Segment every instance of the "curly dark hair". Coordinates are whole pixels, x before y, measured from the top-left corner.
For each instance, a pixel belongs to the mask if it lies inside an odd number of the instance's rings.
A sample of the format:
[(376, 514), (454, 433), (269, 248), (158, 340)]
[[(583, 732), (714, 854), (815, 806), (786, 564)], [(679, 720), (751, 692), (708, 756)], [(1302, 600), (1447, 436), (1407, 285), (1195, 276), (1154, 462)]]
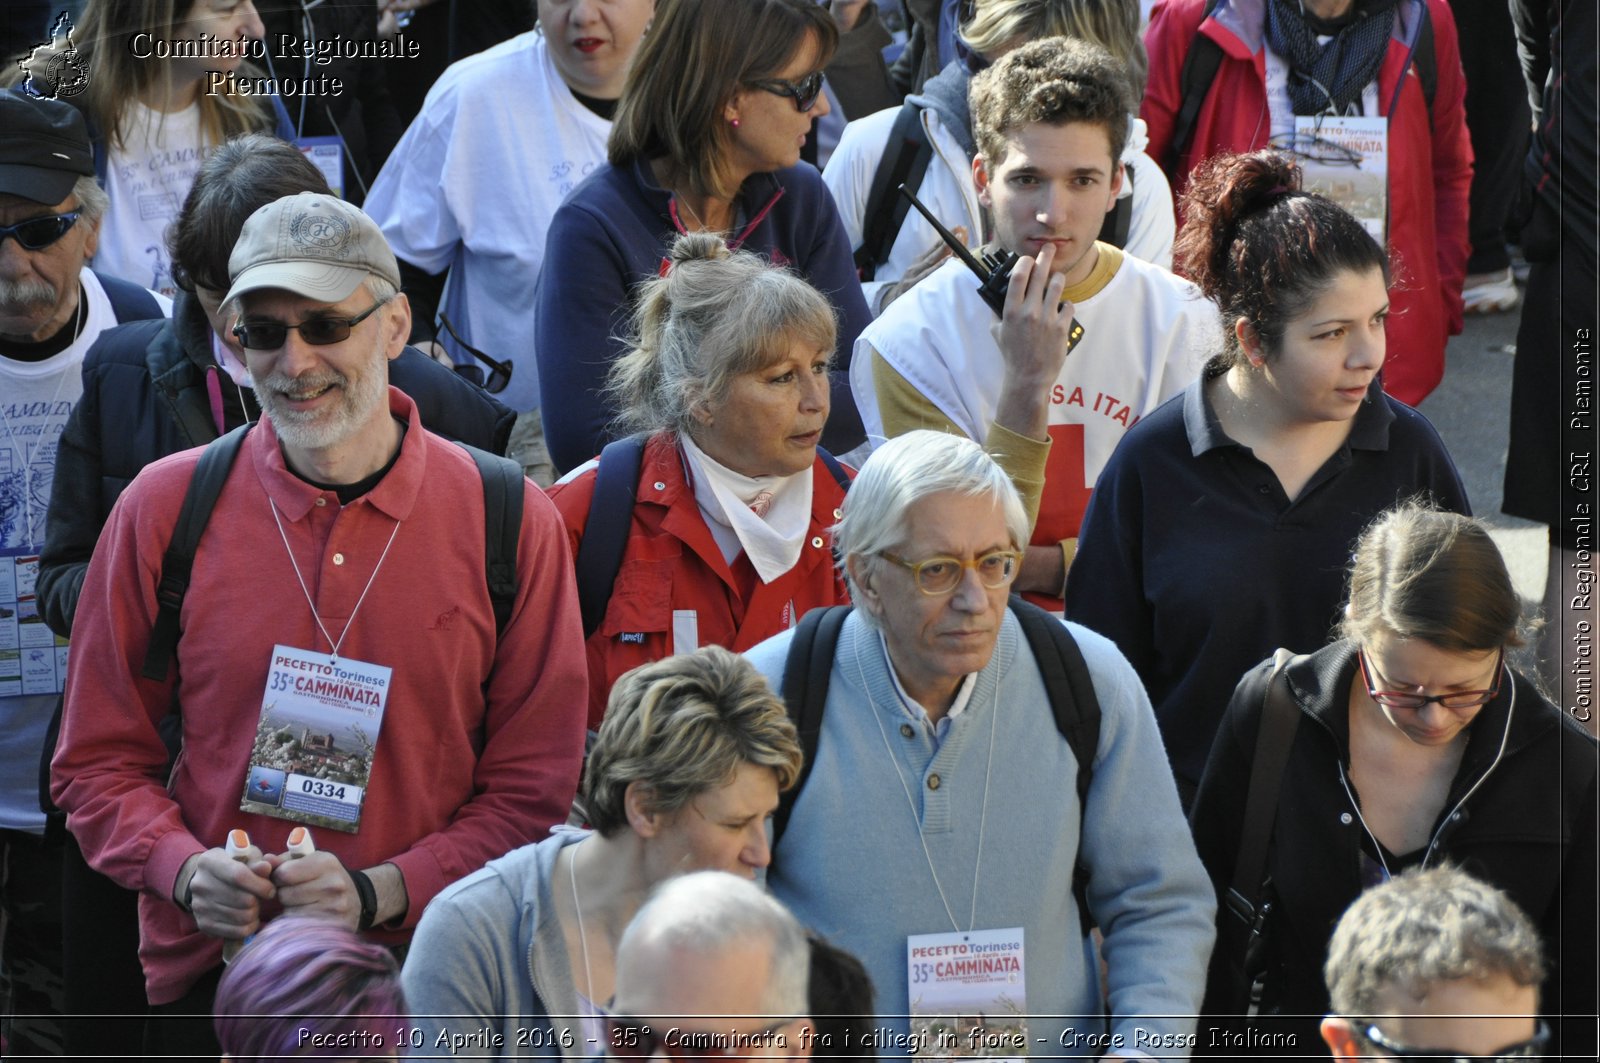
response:
[(1233, 323), (1242, 318), (1255, 330), (1268, 357), (1277, 351), (1288, 323), (1309, 308), (1340, 272), (1382, 270), (1386, 285), (1392, 280), (1388, 255), (1356, 218), (1324, 196), (1302, 191), (1302, 170), (1289, 156), (1272, 150), (1243, 154), (1223, 154), (1207, 160), (1193, 172), (1180, 204), (1184, 222), (1174, 244), (1175, 270), (1192, 281), (1218, 306), (1226, 327), (1224, 360), (1233, 365), (1241, 356)]
[(1055, 37), (1033, 42), (1013, 50), (972, 79), (969, 96), (973, 132), (978, 149), (992, 168), (1005, 158), (1007, 133), (1035, 123), (1058, 125), (1081, 121), (1098, 125), (1106, 129), (1113, 166), (1120, 161), (1126, 142), (1131, 105), (1126, 69), (1101, 46), (1072, 38)]

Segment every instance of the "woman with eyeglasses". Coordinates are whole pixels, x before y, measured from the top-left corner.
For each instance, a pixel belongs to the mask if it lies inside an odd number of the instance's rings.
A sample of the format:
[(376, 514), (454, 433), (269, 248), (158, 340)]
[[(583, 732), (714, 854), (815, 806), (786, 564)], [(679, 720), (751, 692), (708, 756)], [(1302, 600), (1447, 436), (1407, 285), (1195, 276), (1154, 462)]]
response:
[(1469, 512), (1467, 494), (1438, 434), (1422, 415), (1383, 393), (1391, 271), (1389, 256), (1358, 220), (1327, 198), (1301, 191), (1301, 169), (1285, 155), (1263, 152), (1214, 159), (1193, 176), (1174, 253), (1182, 271), (1218, 306), (1224, 325), (1224, 350), (1203, 368), (1200, 380), (1130, 428), (1102, 471), (1084, 517), (1066, 587), (1066, 617), (1115, 640), (1148, 687), (1184, 806), (1188, 809), (1228, 698), (1242, 673), (1278, 646), (1321, 646), (1336, 620), (1351, 545), (1371, 518), (1405, 498), (1425, 494), (1447, 509)]
[(609, 161), (572, 193), (553, 218), (537, 294), (536, 343), (542, 414), (551, 457), (558, 470), (569, 471), (594, 456), (612, 436), (615, 410), (602, 393), (609, 368), (626, 350), (617, 335), (641, 283), (666, 271), (672, 241), (685, 232), (720, 234), (733, 249), (749, 251), (796, 270), (833, 303), (840, 320), (832, 378), (833, 412), (823, 444), (843, 455), (865, 440), (848, 386), (848, 363), (856, 337), (869, 320), (842, 221), (818, 173), (800, 157), (814, 119), (829, 112), (821, 75), (837, 44), (838, 32), (827, 10), (813, 0), (663, 0), (632, 66), (616, 113), (608, 147)]
[[(1235, 919), (1225, 902), (1234, 878), (1251, 776), (1270, 683), (1282, 684), (1299, 719), (1285, 758), (1266, 868), (1267, 915), (1259, 967), (1264, 1031), (1298, 1032), (1300, 1045), (1317, 1045), (1316, 1021), (1330, 1009), (1322, 972), (1329, 936), (1342, 911), (1366, 888), (1409, 869), (1452, 862), (1507, 893), (1538, 925), (1551, 966), (1540, 997), (1548, 1014), (1592, 1012), (1595, 996), (1596, 874), (1596, 742), (1509, 665), (1507, 653), (1522, 644), (1520, 599), (1487, 527), (1471, 518), (1408, 502), (1382, 515), (1361, 537), (1355, 549), (1339, 640), (1287, 665), (1275, 680), (1270, 659), (1244, 675), (1229, 705), (1191, 813), (1196, 844), (1223, 901), (1218, 920)], [(1214, 956), (1207, 1009), (1227, 998), (1229, 955)]]
[[(784, 705), (748, 661), (717, 646), (675, 656), (632, 670), (615, 685), (601, 730), (588, 755), (579, 806), (592, 831), (563, 830), (495, 861), (440, 893), (423, 914), (403, 968), (403, 985), (424, 1045), (436, 1046), (440, 1036), (462, 1035), (471, 1051), (504, 1056), (561, 1056), (585, 1060), (604, 1054), (604, 1014), (616, 983), (616, 947), (626, 925), (657, 883), (683, 872), (713, 870), (754, 878), (768, 863), (767, 820), (798, 776), (803, 752)], [(499, 1035), (500, 1044), (484, 1044), (484, 1030)]]
[[(713, 644), (741, 652), (793, 625), (811, 608), (845, 602), (848, 595), (831, 553), (831, 527), (838, 519), (849, 474), (818, 444), (830, 415), (829, 373), (837, 336), (834, 310), (820, 293), (789, 270), (774, 268), (750, 252), (733, 251), (715, 234), (693, 233), (676, 238), (665, 275), (641, 286), (627, 354), (613, 365), (607, 396), (623, 411), (618, 425), (641, 434), (620, 442), (555, 485), (549, 493), (568, 528), (582, 600), (590, 675), (590, 728), (599, 727), (609, 689), (625, 671), (651, 660)], [(603, 552), (607, 535), (616, 538), (615, 553)]]

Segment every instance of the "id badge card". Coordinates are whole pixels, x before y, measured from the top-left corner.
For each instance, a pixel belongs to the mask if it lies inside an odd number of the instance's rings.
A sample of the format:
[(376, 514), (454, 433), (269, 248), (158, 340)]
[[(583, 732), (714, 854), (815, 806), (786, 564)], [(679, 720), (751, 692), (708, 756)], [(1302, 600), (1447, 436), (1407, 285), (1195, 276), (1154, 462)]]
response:
[(1387, 215), (1388, 119), (1380, 116), (1368, 117), (1298, 116), (1295, 127), (1295, 152), (1302, 166), (1304, 190), (1324, 195), (1353, 215), (1382, 246), (1385, 240)]
[(239, 810), (352, 833), (358, 829), (393, 670), (385, 666), (277, 645), (273, 649), (259, 723)]
[(917, 1059), (944, 1060), (974, 1056), (1017, 1060), (1028, 1055), (1023, 927), (908, 936), (907, 943), (910, 1029)]
[(344, 147), (342, 137), (335, 135), (301, 136), (293, 142), (322, 173), (336, 197), (343, 199), (343, 169)]
[(50, 631), (40, 615), (36, 590), (39, 561), (33, 547), (12, 549), (0, 548), (0, 697), (59, 694), (64, 689), (68, 652), (67, 642)]

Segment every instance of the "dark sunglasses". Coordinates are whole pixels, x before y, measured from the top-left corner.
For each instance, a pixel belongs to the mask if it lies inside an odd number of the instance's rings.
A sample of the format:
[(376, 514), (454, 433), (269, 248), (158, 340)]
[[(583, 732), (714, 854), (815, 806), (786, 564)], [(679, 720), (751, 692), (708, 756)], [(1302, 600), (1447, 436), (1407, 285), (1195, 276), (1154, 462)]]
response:
[[(490, 372), (481, 385), (485, 391), (491, 394), (498, 394), (504, 390), (509, 383), (513, 370), (513, 364), (510, 360), (499, 361), (467, 343), (458, 334), (446, 315), (441, 312), (439, 318), (449, 336), (470, 355), (490, 367)], [(471, 377), (479, 375), (481, 371), (474, 366), (457, 366), (458, 372), (465, 369), (472, 372), (461, 374)]]
[(291, 329), (297, 331), (308, 345), (323, 346), (338, 343), (349, 337), (353, 328), (370, 316), (388, 302), (387, 298), (378, 301), (362, 313), (350, 318), (314, 317), (295, 326), (276, 321), (242, 322), (233, 328), (232, 333), (246, 350), (277, 350), (283, 346)]
[(38, 251), (47, 248), (63, 237), (76, 223), (80, 217), (81, 211), (69, 211), (61, 214), (29, 219), (10, 226), (0, 226), (0, 244), (7, 237), (14, 237), (25, 250)]
[(758, 1031), (742, 1033), (688, 1031), (674, 1026), (659, 1029), (630, 1016), (605, 1015), (606, 1055), (615, 1058), (650, 1058), (659, 1054), (677, 1060), (717, 1059), (732, 1056), (769, 1056), (782, 1054), (781, 1030), (794, 1020), (787, 1019)]
[(1425, 695), (1413, 692), (1381, 690), (1375, 680), (1384, 680), (1368, 662), (1365, 651), (1358, 651), (1358, 662), (1369, 697), (1378, 704), (1402, 709), (1419, 709), (1435, 701), (1448, 710), (1461, 711), (1483, 705), (1494, 699), (1499, 694), (1504, 651), (1503, 646), (1496, 658), (1494, 685), (1488, 689), (1453, 692), (1440, 695)]
[(1504, 1047), (1489, 1055), (1483, 1056), (1461, 1055), (1438, 1049), (1413, 1048), (1391, 1040), (1385, 1036), (1376, 1024), (1368, 1024), (1363, 1031), (1364, 1038), (1388, 1055), (1402, 1059), (1414, 1058), (1435, 1060), (1441, 1063), (1464, 1063), (1483, 1060), (1498, 1061), (1527, 1059), (1542, 1056), (1550, 1038), (1550, 1031), (1544, 1022), (1540, 1021), (1533, 1037), (1525, 1041)]
[(823, 73), (818, 70), (796, 81), (775, 78), (753, 80), (747, 83), (752, 87), (791, 98), (799, 112), (805, 112), (811, 110), (822, 90), (823, 84)]

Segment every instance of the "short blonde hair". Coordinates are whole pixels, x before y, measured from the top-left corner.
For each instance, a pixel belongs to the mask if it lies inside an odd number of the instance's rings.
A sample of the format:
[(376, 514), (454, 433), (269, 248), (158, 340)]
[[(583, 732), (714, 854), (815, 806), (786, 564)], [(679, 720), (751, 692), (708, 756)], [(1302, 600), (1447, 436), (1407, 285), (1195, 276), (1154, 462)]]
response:
[(634, 317), (629, 351), (612, 366), (607, 391), (619, 411), (619, 427), (624, 431), (674, 430), (689, 434), (696, 407), (721, 403), (735, 377), (765, 368), (786, 356), (789, 344), (800, 342), (817, 351), (833, 351), (838, 328), (831, 303), (806, 281), (788, 269), (772, 266), (751, 252), (731, 251), (716, 234), (693, 233), (679, 236), (670, 252), (668, 274), (642, 284)]
[(619, 677), (610, 694), (607, 710), (585, 768), (583, 807), (590, 825), (603, 836), (611, 836), (627, 826), (625, 795), (630, 783), (643, 783), (651, 811), (674, 812), (699, 794), (729, 784), (743, 764), (772, 768), (780, 791), (793, 787), (799, 776), (803, 753), (786, 708), (752, 664), (720, 646), (707, 646), (691, 654), (677, 655), (636, 668)]
[(1148, 58), (1139, 32), (1140, 6), (1137, 0), (975, 0), (970, 18), (960, 29), (960, 36), (973, 51), (991, 60), (1004, 48), (1053, 36), (1069, 37), (1100, 45), (1125, 67), (1132, 99), (1142, 99), (1148, 75)]

